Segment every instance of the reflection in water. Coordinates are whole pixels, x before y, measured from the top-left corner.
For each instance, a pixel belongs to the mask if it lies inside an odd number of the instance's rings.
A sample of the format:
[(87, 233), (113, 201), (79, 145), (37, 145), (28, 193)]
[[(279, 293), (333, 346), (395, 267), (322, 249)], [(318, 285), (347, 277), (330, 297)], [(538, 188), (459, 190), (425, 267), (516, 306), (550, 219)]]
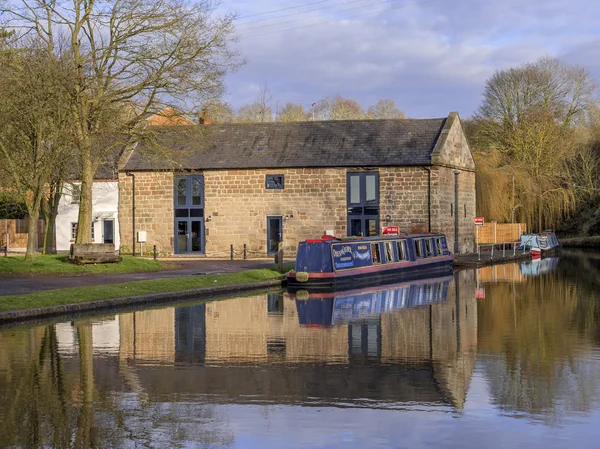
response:
[[(452, 447), (457, 440), (465, 447), (503, 447), (541, 433), (525, 421), (512, 419), (519, 415), (549, 424), (556, 424), (582, 448), (586, 433), (571, 426), (565, 418), (593, 419), (600, 403), (599, 307), (600, 257), (568, 255), (549, 262), (546, 270), (516, 264), (459, 272), (453, 277), (303, 299), (278, 293), (196, 304), (186, 307), (141, 310), (103, 319), (90, 319), (31, 328), (14, 328), (0, 333), (0, 447), (138, 447), (315, 447), (334, 445), (365, 447), (390, 447), (412, 435), (403, 447), (435, 446)], [(511, 441), (504, 429), (520, 425), (523, 431)], [(560, 437), (527, 446), (560, 446)], [(485, 298), (476, 301), (476, 292), (485, 285)]]

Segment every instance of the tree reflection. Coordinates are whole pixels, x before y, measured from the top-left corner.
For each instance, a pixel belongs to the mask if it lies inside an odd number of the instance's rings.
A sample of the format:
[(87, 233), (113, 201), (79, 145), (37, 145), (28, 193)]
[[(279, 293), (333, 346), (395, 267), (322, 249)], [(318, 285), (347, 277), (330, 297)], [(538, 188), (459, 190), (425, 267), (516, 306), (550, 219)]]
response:
[[(486, 300), (478, 307), (479, 331), (479, 353), (497, 354), (502, 357), (484, 357), (484, 362), (494, 400), (504, 410), (512, 412), (523, 412), (551, 423), (569, 411), (586, 412), (597, 401), (600, 390), (600, 365), (588, 356), (597, 340), (598, 324), (598, 292), (585, 286), (590, 283), (572, 282), (566, 271), (528, 279), (525, 283), (487, 285)], [(565, 261), (564, 267), (571, 265)]]
[[(211, 405), (185, 401), (185, 398), (164, 398), (142, 390), (130, 388), (134, 393), (121, 392), (111, 383), (97, 387), (91, 321), (73, 323), (79, 352), (76, 358), (59, 353), (56, 329), (54, 325), (30, 329), (19, 329), (0, 333), (0, 447), (16, 447), (33, 448), (42, 447), (65, 448), (126, 447), (139, 444), (145, 447), (185, 447), (191, 443), (204, 447), (229, 447), (233, 441), (232, 433), (222, 426)], [(120, 369), (104, 361), (100, 365), (104, 374), (114, 368), (117, 372), (108, 375), (122, 375), (122, 382), (129, 387), (135, 376), (135, 365)]]

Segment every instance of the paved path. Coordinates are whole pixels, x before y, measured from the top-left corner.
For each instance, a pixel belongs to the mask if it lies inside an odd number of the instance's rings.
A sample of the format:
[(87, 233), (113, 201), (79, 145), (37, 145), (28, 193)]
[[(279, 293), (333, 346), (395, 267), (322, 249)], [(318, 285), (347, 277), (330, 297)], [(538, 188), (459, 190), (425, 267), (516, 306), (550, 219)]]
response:
[(54, 275), (5, 275), (0, 277), (0, 296), (5, 295), (30, 294), (35, 292), (62, 288), (92, 286), (161, 278), (189, 276), (208, 274), (230, 273), (253, 269), (274, 267), (272, 259), (254, 260), (209, 260), (205, 259), (199, 260), (187, 260), (183, 259), (174, 261), (175, 268), (151, 272), (144, 272), (113, 274)]

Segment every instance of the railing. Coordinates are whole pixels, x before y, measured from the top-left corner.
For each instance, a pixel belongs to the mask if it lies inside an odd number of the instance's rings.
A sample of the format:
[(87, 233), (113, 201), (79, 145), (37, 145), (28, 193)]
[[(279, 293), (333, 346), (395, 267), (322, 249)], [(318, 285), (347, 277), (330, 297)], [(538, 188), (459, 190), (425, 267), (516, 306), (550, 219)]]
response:
[[(478, 260), (481, 260), (482, 253), (490, 252), (490, 259), (493, 259), (495, 253), (502, 252), (502, 257), (506, 257), (507, 252), (511, 255), (510, 253), (512, 252), (512, 257), (516, 256), (516, 252), (518, 249), (519, 244), (518, 240), (513, 242), (507, 242), (491, 244), (477, 244), (477, 250)], [(523, 250), (522, 253), (523, 254), (527, 253), (527, 251)]]

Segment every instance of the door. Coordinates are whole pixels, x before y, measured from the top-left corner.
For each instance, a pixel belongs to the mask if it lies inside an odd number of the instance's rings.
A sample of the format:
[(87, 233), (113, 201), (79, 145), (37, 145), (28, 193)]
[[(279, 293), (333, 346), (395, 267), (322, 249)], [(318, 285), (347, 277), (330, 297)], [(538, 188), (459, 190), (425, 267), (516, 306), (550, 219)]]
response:
[(203, 246), (204, 238), (203, 239), (204, 225), (203, 220), (185, 219), (177, 219), (176, 224), (176, 232), (177, 236), (176, 241), (176, 253), (186, 253), (203, 252), (204, 250)]
[(351, 172), (347, 174), (347, 205), (348, 209), (347, 218), (347, 235), (352, 236), (372, 236), (379, 235), (379, 174), (376, 172)]
[(112, 219), (106, 219), (104, 220), (103, 221), (103, 243), (108, 244), (114, 244), (114, 220)]
[(205, 249), (204, 208), (204, 202), (203, 193), (204, 189), (203, 176), (199, 175), (180, 177), (175, 178), (174, 204), (175, 208), (175, 253), (179, 254), (190, 253), (204, 253)]
[(267, 254), (273, 254), (277, 253), (278, 249), (278, 243), (282, 241), (282, 221), (283, 221), (281, 216), (267, 216)]

